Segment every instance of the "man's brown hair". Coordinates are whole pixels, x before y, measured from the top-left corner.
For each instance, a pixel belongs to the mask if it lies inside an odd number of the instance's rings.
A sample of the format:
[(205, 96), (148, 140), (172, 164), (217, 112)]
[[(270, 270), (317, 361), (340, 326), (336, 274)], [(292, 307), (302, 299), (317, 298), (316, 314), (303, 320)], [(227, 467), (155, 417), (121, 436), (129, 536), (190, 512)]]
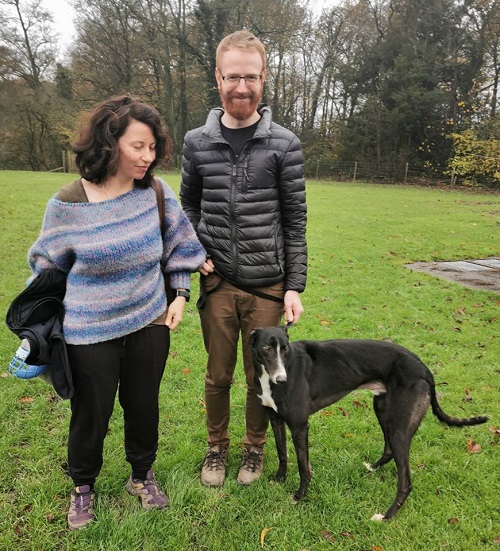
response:
[(266, 55), (264, 46), (260, 40), (253, 34), (246, 30), (240, 30), (229, 35), (222, 39), (217, 48), (216, 53), (216, 64), (218, 68), (222, 55), (230, 49), (237, 48), (243, 51), (255, 51), (260, 54), (263, 64), (263, 72), (266, 68)]

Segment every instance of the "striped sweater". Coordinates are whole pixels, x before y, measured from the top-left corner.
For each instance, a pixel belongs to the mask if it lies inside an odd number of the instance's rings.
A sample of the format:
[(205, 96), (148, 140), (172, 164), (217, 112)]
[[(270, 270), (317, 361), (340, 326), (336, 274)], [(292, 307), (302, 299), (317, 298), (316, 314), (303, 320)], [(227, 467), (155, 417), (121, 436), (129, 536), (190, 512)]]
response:
[(165, 202), (166, 232), (162, 241), (155, 193), (152, 188), (144, 189), (136, 187), (127, 193), (114, 199), (98, 202), (64, 202), (53, 196), (48, 202), (40, 234), (28, 253), (28, 261), (35, 276), (43, 269), (59, 269), (67, 274), (67, 287), (64, 301), (65, 313), (63, 325), (64, 338), (68, 344), (90, 344), (118, 338), (145, 327), (165, 311), (166, 305), (162, 269), (167, 273), (172, 288), (190, 288), (190, 273), (196, 271), (204, 262), (205, 252), (174, 194), (167, 184), (163, 183), (165, 190)]

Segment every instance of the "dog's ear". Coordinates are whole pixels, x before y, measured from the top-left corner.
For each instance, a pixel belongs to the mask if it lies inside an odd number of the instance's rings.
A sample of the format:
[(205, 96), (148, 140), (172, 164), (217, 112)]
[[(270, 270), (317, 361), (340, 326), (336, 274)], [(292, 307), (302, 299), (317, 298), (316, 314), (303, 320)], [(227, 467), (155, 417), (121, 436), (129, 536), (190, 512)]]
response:
[(280, 327), (287, 336), (288, 336), (288, 329), (293, 326), (293, 322), (288, 322), (284, 325), (280, 326)]
[(261, 329), (254, 329), (250, 331), (249, 341), (251, 345), (253, 344), (257, 335), (260, 330)]

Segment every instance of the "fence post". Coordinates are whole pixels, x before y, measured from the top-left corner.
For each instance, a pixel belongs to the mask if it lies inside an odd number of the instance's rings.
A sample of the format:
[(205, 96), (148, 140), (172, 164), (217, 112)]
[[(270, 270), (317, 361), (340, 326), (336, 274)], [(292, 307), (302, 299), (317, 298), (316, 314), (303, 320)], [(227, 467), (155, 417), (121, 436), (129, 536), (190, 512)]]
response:
[(407, 162), (406, 161), (405, 172), (404, 181), (406, 184), (407, 180), (409, 166), (409, 163)]
[(317, 161), (316, 168), (316, 172), (315, 179), (318, 180), (319, 168), (319, 158)]
[(454, 185), (455, 181), (455, 167), (453, 167), (452, 170), (451, 179), (450, 184), (453, 185)]
[(357, 166), (358, 162), (356, 161), (355, 160), (354, 166), (353, 181), (357, 180), (356, 179), (357, 170)]

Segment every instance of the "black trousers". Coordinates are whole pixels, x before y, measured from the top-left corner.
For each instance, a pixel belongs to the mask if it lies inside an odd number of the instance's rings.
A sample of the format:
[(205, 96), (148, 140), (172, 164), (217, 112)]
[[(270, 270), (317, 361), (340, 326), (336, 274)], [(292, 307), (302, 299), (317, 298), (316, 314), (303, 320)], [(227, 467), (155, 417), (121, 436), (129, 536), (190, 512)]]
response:
[(124, 440), (126, 459), (131, 464), (133, 475), (141, 479), (154, 463), (158, 446), (159, 407), (158, 402), (160, 384), (168, 355), (170, 342), (169, 329), (165, 326), (149, 326), (125, 337), (91, 345), (67, 345), (75, 390), (71, 403), (71, 417), (68, 442), (68, 467), (75, 486), (88, 484), (93, 486), (103, 464), (103, 447), (117, 392), (124, 416)]

